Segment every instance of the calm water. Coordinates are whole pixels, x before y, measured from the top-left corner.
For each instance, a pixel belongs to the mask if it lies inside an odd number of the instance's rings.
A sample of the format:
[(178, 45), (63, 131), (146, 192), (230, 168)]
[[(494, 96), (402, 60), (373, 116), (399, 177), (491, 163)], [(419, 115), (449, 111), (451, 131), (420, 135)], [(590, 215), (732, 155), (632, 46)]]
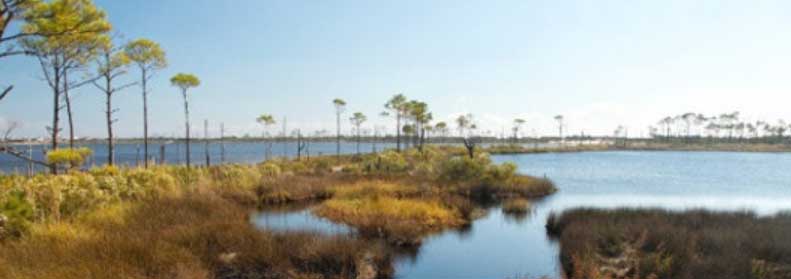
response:
[[(262, 142), (225, 142), (225, 162), (236, 163), (253, 163), (260, 162), (265, 159), (266, 145)], [(115, 152), (116, 164), (134, 166), (138, 162), (142, 164), (143, 144), (117, 144)], [(27, 163), (9, 155), (0, 153), (0, 172), (14, 172), (25, 173), (27, 169)], [(172, 164), (184, 163), (185, 147), (184, 143), (166, 143), (165, 148), (165, 162)], [(105, 164), (107, 160), (107, 144), (85, 144), (78, 146), (91, 148), (95, 153), (89, 158), (88, 165), (94, 164), (98, 165)], [(297, 157), (297, 147), (296, 142), (277, 142), (272, 144), (272, 156)], [(306, 150), (311, 156), (331, 154), (336, 154), (336, 142), (311, 142)], [(198, 165), (205, 163), (204, 143), (196, 139), (191, 145), (191, 162)], [(211, 160), (214, 164), (221, 162), (221, 144), (212, 142), (209, 146), (209, 155)], [(31, 145), (33, 157), (39, 160), (43, 160), (44, 154), (43, 147), (47, 149), (48, 145)], [(341, 154), (351, 154), (356, 152), (356, 143), (341, 142)], [(154, 160), (159, 161), (160, 155), (160, 144), (149, 144), (149, 156)], [(374, 150), (374, 145), (370, 143), (360, 143), (360, 152), (370, 152)], [(395, 148), (395, 144), (387, 143), (377, 143), (375, 147), (378, 151), (384, 148)], [(28, 147), (20, 145), (14, 147), (27, 153)], [(34, 166), (37, 171), (42, 171), (44, 167)]]
[[(560, 190), (557, 194), (534, 203), (532, 212), (521, 219), (502, 214), (498, 208), (491, 209), (486, 217), (474, 222), (469, 230), (462, 232), (450, 231), (427, 239), (415, 257), (403, 258), (397, 262), (398, 278), (507, 278), (519, 275), (559, 277), (557, 244), (548, 239), (544, 230), (545, 221), (549, 213), (577, 207), (656, 207), (678, 210), (693, 208), (706, 208), (714, 210), (752, 210), (764, 215), (791, 209), (791, 173), (787, 170), (791, 165), (791, 154), (751, 153), (686, 152), (591, 152), (583, 153), (499, 156), (493, 158), (499, 162), (516, 162), (521, 173), (541, 176), (545, 174), (555, 181)], [(335, 225), (311, 216), (303, 210), (290, 213), (281, 213), (278, 218), (268, 214), (269, 227), (285, 228), (297, 223), (302, 224), (293, 228), (324, 230)]]

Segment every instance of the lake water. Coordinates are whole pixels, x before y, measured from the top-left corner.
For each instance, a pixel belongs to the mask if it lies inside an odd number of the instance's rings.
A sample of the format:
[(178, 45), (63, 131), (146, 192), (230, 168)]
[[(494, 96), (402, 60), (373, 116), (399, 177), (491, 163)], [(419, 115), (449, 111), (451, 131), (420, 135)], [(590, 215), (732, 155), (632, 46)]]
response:
[[(256, 163), (265, 160), (266, 144), (262, 142), (226, 142), (224, 146), (225, 152), (225, 162), (232, 163)], [(154, 143), (149, 145), (149, 156), (154, 160), (159, 161), (160, 155), (160, 146), (164, 145), (165, 161), (170, 164), (181, 164), (185, 162), (185, 144), (171, 142), (164, 144)], [(120, 165), (134, 166), (138, 163), (142, 164), (143, 150), (143, 144), (119, 144), (115, 146), (115, 155), (116, 163)], [(9, 172), (27, 173), (27, 162), (0, 152), (0, 172)], [(336, 142), (310, 142), (307, 149), (303, 152), (302, 157), (308, 152), (310, 156), (336, 154)], [(89, 147), (94, 153), (88, 160), (87, 165), (101, 165), (107, 163), (107, 145), (102, 143), (95, 144), (83, 144), (78, 147)], [(297, 156), (297, 145), (293, 140), (286, 142), (273, 142), (271, 152), (273, 156), (287, 157), (291, 158)], [(191, 163), (198, 165), (205, 164), (205, 152), (204, 143), (196, 139), (191, 145)], [(208, 152), (212, 163), (216, 164), (222, 162), (222, 146), (216, 142), (212, 142), (209, 146)], [(364, 153), (385, 148), (395, 148), (395, 143), (360, 143), (360, 152)], [(30, 147), (33, 158), (40, 160), (44, 159), (44, 149), (50, 145), (34, 145)], [(355, 142), (341, 142), (341, 154), (353, 154), (358, 150)], [(24, 145), (16, 145), (17, 149), (23, 151), (27, 154), (28, 146)], [(43, 166), (34, 166), (36, 171), (44, 171)]]
[[(494, 156), (496, 162), (516, 162), (521, 173), (539, 176), (545, 175), (554, 181), (561, 191), (551, 196), (533, 203), (532, 213), (520, 218), (502, 214), (499, 208), (491, 208), (487, 216), (474, 222), (467, 231), (450, 231), (428, 238), (414, 256), (398, 259), (397, 266), (397, 278), (513, 278), (519, 276), (537, 277), (541, 276), (560, 277), (557, 243), (547, 237), (544, 227), (547, 216), (552, 212), (560, 212), (566, 209), (580, 207), (612, 208), (617, 207), (653, 207), (677, 210), (704, 208), (715, 210), (750, 210), (762, 214), (771, 214), (791, 209), (791, 154), (781, 153), (671, 152), (586, 152), (576, 153)], [(264, 227), (313, 229), (343, 231), (332, 224), (312, 216), (304, 211), (267, 214), (268, 222)]]

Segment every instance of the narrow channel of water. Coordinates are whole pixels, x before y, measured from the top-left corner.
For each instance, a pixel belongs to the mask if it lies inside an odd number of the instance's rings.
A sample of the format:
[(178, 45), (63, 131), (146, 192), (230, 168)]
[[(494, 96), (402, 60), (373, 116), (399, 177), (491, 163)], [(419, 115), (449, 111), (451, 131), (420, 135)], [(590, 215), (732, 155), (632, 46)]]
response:
[[(449, 231), (428, 238), (413, 257), (401, 257), (396, 264), (398, 278), (513, 278), (519, 276), (537, 277), (542, 276), (560, 277), (557, 244), (547, 237), (543, 226), (549, 213), (580, 207), (612, 208), (623, 207), (652, 207), (676, 210), (703, 208), (714, 210), (748, 210), (763, 214), (771, 214), (791, 209), (791, 172), (787, 171), (791, 164), (791, 154), (708, 152), (587, 152), (581, 153), (519, 155), (506, 155), (492, 157), (496, 162), (515, 162), (521, 173), (539, 176), (546, 175), (556, 183), (560, 191), (545, 199), (534, 201), (531, 213), (520, 217), (503, 214), (499, 208), (491, 208), (485, 217), (475, 221), (467, 231)], [(267, 227), (286, 229), (302, 229), (346, 233), (349, 229), (315, 217), (304, 209), (284, 213), (268, 212), (255, 219), (255, 223)]]

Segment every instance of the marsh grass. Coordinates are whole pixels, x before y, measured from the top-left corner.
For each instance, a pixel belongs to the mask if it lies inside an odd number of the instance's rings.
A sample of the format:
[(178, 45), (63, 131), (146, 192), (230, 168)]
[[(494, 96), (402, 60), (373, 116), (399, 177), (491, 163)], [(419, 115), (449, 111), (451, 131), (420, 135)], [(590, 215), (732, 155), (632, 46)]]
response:
[(449, 228), (460, 226), (467, 223), (457, 211), (444, 206), (441, 202), (423, 199), (404, 199), (374, 196), (370, 197), (346, 199), (334, 199), (326, 201), (314, 211), (319, 216), (355, 227), (363, 235), (369, 237), (378, 237), (383, 238), (396, 245), (412, 245), (419, 244), (422, 237), (427, 234)]
[(363, 259), (368, 258), (378, 266), (377, 270), (385, 275), (392, 271), (387, 254), (374, 243), (337, 236), (333, 237), (300, 232), (278, 233), (257, 230), (247, 220), (249, 209), (207, 192), (203, 193), (185, 193), (183, 197), (155, 199), (145, 203), (121, 204), (66, 222), (35, 224), (28, 235), (17, 241), (6, 243), (0, 251), (0, 277), (5, 278), (295, 278), (354, 278), (358, 273)]
[(564, 212), (561, 216), (554, 215), (548, 220), (547, 227), (548, 232), (559, 239), (561, 246), (561, 261), (570, 278), (740, 278), (772, 279), (777, 278), (791, 278), (791, 215), (785, 214), (769, 217), (758, 217), (751, 213), (719, 213), (703, 211), (671, 212), (660, 210), (634, 210), (630, 209), (608, 210), (581, 209)]

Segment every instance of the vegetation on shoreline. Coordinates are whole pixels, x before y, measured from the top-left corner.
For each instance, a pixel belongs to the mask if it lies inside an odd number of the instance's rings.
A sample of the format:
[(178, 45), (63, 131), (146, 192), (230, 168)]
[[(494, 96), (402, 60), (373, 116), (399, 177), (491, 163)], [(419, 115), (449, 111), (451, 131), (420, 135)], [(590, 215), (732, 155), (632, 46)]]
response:
[(570, 278), (725, 278), (742, 279), (746, 278), (767, 279), (791, 277), (791, 214), (781, 214), (770, 217), (758, 217), (751, 213), (719, 213), (702, 211), (673, 212), (661, 210), (617, 209), (613, 210), (578, 209), (565, 212), (559, 216), (551, 215), (547, 223), (547, 232), (560, 240), (561, 258), (564, 269)]
[[(88, 276), (138, 278), (349, 278), (386, 278), (392, 275), (391, 251), (385, 243), (400, 245), (415, 245), (427, 234), (468, 224), (475, 216), (475, 201), (479, 199), (500, 200), (509, 197), (539, 197), (554, 192), (554, 186), (548, 180), (516, 175), (513, 164), (494, 165), (485, 153), (472, 158), (457, 155), (450, 149), (424, 147), (423, 153), (413, 149), (398, 153), (393, 151), (359, 156), (318, 157), (307, 160), (272, 160), (256, 165), (222, 165), (210, 167), (156, 166), (146, 168), (121, 168), (109, 166), (83, 171), (73, 169), (62, 175), (39, 174), (31, 177), (12, 175), (0, 178), (0, 278), (83, 278)], [(262, 205), (320, 201), (316, 214), (353, 226), (362, 238), (350, 236), (327, 236), (298, 232), (281, 233), (257, 229), (249, 223), (249, 214)]]
[(564, 153), (606, 151), (676, 151), (705, 152), (709, 151), (714, 152), (791, 152), (791, 145), (785, 144), (751, 143), (738, 142), (724, 143), (712, 143), (708, 144), (698, 143), (687, 143), (675, 142), (669, 143), (656, 140), (638, 139), (631, 139), (625, 142), (621, 140), (616, 144), (598, 143), (600, 144), (569, 144), (564, 146), (548, 147), (538, 147), (522, 144), (493, 145), (481, 148), (481, 152), (499, 155), (518, 154)]

